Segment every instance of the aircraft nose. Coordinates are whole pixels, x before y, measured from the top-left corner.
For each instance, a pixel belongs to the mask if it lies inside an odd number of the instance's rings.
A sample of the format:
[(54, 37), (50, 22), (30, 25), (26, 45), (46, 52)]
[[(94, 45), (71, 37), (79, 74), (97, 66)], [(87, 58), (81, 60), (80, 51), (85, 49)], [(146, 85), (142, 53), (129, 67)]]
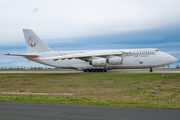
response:
[(177, 62), (177, 59), (174, 57), (170, 55), (169, 56), (169, 61), (171, 64)]
[(177, 62), (177, 59), (176, 58), (172, 56), (172, 58), (171, 58), (173, 63)]
[(163, 52), (160, 52), (162, 53), (158, 56), (157, 57), (157, 63), (164, 66), (172, 64), (178, 61), (177, 60), (177, 59), (171, 55)]

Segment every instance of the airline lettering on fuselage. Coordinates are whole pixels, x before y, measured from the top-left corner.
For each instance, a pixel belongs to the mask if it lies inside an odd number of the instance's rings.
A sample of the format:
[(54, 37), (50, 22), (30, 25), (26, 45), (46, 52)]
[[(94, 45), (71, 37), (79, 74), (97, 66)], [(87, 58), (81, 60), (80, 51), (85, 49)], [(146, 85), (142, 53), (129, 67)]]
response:
[(140, 57), (149, 57), (149, 55), (155, 55), (155, 52), (149, 52), (145, 51), (147, 52), (124, 52), (125, 56), (129, 56)]

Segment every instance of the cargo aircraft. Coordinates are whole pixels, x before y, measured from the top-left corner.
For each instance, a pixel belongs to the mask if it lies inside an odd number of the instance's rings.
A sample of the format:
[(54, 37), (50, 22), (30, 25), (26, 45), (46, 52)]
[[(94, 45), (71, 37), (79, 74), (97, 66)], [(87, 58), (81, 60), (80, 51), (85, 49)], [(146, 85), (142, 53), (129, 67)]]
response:
[(46, 65), (56, 67), (79, 70), (85, 72), (107, 72), (107, 70), (118, 69), (133, 69), (150, 68), (150, 72), (153, 72), (152, 68), (155, 67), (160, 67), (168, 65), (176, 62), (177, 60), (176, 58), (168, 54), (157, 49), (150, 48), (146, 49), (127, 49), (105, 50), (92, 50), (70, 51), (54, 51), (49, 48), (32, 30), (28, 29), (23, 29), (23, 31), (27, 48), (28, 52), (29, 53), (21, 54), (6, 54), (4, 55), (15, 56), (21, 56), (31, 61), (32, 61)]

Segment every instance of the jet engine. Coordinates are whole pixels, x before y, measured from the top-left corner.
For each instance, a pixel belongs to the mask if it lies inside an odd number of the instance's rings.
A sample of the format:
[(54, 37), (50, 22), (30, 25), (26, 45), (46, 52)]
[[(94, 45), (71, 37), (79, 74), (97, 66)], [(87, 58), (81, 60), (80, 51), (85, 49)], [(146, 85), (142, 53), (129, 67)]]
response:
[(98, 59), (95, 59), (91, 61), (90, 62), (89, 64), (95, 67), (105, 67), (106, 65), (106, 59), (102, 58)]
[(117, 65), (122, 64), (123, 58), (121, 57), (114, 57), (116, 58), (111, 58), (107, 59), (107, 63), (109, 63), (109, 65)]

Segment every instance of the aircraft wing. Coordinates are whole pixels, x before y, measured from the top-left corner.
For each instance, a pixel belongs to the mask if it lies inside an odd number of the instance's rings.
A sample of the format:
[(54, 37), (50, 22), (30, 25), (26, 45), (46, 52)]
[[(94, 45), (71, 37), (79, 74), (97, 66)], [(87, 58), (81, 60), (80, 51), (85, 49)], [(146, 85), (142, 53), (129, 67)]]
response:
[[(79, 59), (83, 59), (83, 60), (88, 58), (95, 57), (101, 57), (110, 56), (115, 55), (113, 56), (121, 55), (124, 53), (120, 51), (115, 51), (113, 52), (98, 52), (100, 53), (96, 52), (98, 53), (94, 52), (90, 52), (84, 53), (85, 52), (79, 53), (71, 54), (59, 56), (48, 57), (40, 58), (36, 59), (35, 60), (50, 60), (51, 59), (55, 61), (60, 59), (64, 60), (65, 59), (73, 59), (74, 58)], [(32, 59), (29, 60), (33, 60), (35, 59)]]
[(38, 57), (38, 55), (28, 54), (8, 54), (10, 53), (4, 55), (15, 56), (30, 57)]

